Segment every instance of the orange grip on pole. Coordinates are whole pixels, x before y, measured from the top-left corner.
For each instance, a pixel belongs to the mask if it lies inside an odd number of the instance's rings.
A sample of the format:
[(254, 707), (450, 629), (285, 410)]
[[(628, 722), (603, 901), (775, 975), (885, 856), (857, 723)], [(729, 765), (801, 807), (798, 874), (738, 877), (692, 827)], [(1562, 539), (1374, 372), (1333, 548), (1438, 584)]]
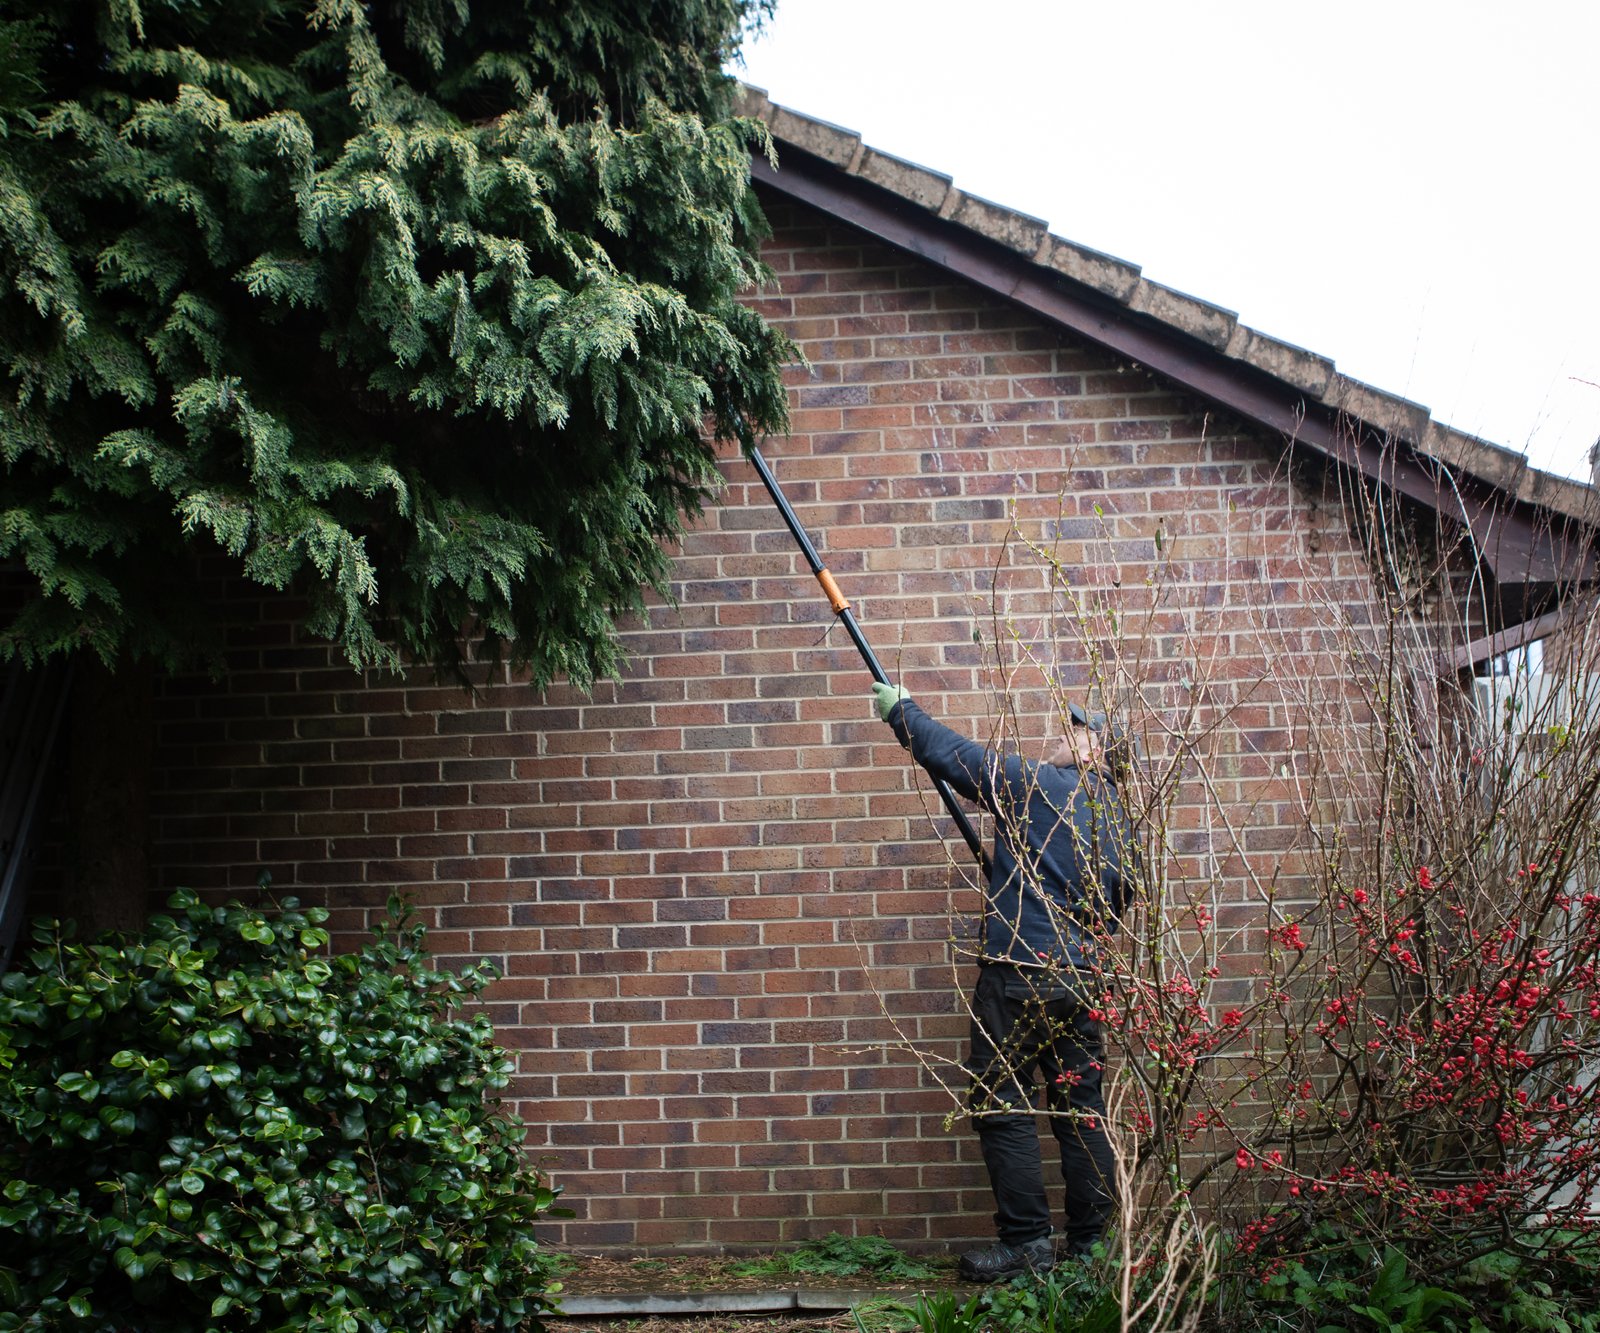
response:
[(836, 615), (848, 610), (850, 605), (843, 595), (829, 570), (824, 566), (816, 571), (816, 577), (828, 597), (832, 610)]

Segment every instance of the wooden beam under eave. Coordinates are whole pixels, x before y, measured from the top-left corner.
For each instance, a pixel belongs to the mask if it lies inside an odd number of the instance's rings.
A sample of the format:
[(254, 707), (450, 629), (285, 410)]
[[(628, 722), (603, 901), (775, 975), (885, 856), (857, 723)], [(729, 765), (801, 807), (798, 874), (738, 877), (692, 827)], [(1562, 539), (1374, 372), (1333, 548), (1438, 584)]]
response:
[(1475, 671), (1482, 663), (1547, 637), (1563, 627), (1571, 625), (1573, 612), (1569, 606), (1563, 605), (1541, 615), (1476, 639), (1456, 650), (1449, 664), (1453, 671)]

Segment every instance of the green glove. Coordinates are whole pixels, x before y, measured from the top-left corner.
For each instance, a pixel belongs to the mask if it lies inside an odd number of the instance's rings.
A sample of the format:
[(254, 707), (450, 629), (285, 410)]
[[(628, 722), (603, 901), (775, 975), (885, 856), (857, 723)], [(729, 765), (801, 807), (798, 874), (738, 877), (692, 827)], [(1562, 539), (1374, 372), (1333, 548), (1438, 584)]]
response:
[(880, 720), (887, 722), (891, 712), (898, 703), (911, 698), (910, 692), (903, 687), (875, 682), (872, 688)]

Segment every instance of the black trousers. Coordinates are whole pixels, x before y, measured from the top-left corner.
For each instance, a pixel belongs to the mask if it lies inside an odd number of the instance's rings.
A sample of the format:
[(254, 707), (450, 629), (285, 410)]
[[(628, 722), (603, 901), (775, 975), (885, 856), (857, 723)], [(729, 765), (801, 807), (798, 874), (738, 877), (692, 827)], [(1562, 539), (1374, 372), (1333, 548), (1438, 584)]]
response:
[(1064, 1237), (1069, 1248), (1085, 1251), (1102, 1232), (1113, 1208), (1115, 1165), (1106, 1131), (1102, 1079), (1102, 1047), (1098, 1025), (1089, 1015), (1086, 1000), (1062, 976), (1006, 964), (983, 964), (973, 996), (968, 1103), (996, 1202), (995, 1222), (1000, 1240), (1015, 1245), (1050, 1234), (1052, 1227), (1035, 1116), (1036, 1075), (1043, 1078), (1049, 1125), (1059, 1145), (1065, 1192)]

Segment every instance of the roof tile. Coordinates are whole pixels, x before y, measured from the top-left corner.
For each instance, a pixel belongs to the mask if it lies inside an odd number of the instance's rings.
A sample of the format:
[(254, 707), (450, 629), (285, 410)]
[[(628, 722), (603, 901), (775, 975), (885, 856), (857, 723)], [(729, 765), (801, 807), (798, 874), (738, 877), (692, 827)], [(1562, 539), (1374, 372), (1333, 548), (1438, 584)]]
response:
[(1508, 490), (1514, 490), (1527, 461), (1524, 455), (1437, 422), (1430, 422), (1421, 443), (1423, 452), (1452, 467), (1458, 468)]
[(1314, 398), (1320, 398), (1336, 372), (1332, 360), (1261, 333), (1243, 324), (1236, 324), (1227, 346), (1223, 349), (1226, 354), (1289, 384)]
[(1146, 279), (1141, 281), (1128, 303), (1130, 308), (1150, 315), (1220, 350), (1226, 349), (1237, 321), (1236, 314)]
[(1129, 300), (1140, 281), (1140, 270), (1137, 266), (1052, 235), (1047, 235), (1048, 251), (1038, 256), (1040, 262), (1071, 278), (1124, 303)]
[(937, 212), (952, 188), (951, 178), (905, 160), (868, 148), (863, 154), (856, 175), (930, 210)]
[(817, 119), (801, 116), (781, 106), (773, 106), (769, 123), (776, 137), (784, 142), (811, 153), (836, 166), (848, 167), (862, 143), (859, 133)]
[(1048, 233), (1047, 224), (1043, 221), (993, 203), (973, 195), (962, 193), (956, 207), (947, 213), (941, 209), (941, 215), (950, 217), (953, 221), (1030, 258), (1038, 252), (1041, 242)]
[(1417, 445), (1422, 443), (1430, 418), (1429, 409), (1408, 399), (1387, 393), (1361, 381), (1336, 373), (1319, 396), (1322, 402), (1349, 416), (1354, 417), (1398, 440)]
[(1546, 507), (1570, 516), (1581, 516), (1591, 522), (1600, 517), (1600, 493), (1586, 483), (1538, 470), (1528, 465), (1518, 480), (1517, 497), (1531, 504)]
[(773, 106), (765, 89), (741, 83), (735, 92), (735, 110), (740, 115), (769, 121), (773, 111)]

